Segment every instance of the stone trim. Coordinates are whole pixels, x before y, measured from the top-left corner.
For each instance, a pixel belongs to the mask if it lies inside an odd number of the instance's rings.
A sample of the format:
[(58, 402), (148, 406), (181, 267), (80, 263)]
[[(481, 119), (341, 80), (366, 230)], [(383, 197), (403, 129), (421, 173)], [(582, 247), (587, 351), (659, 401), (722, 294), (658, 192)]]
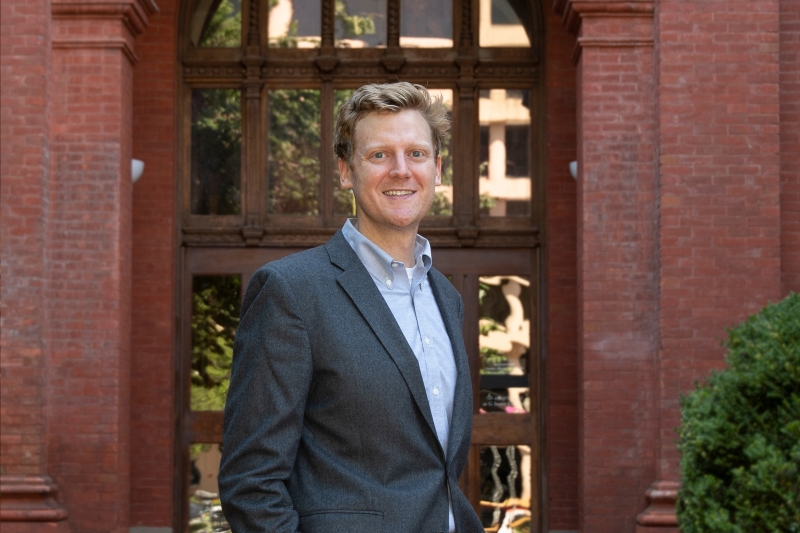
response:
[(650, 504), (648, 508), (637, 516), (637, 525), (654, 528), (674, 528), (678, 526), (678, 523), (675, 511), (675, 506), (680, 486), (679, 482), (671, 481), (655, 481), (646, 492), (645, 494)]
[(565, 28), (572, 33), (577, 33), (581, 24), (581, 19), (589, 17), (608, 17), (653, 15), (655, 4), (654, 0), (610, 1), (584, 0), (554, 0), (553, 7), (555, 12), (562, 16)]
[(48, 476), (24, 476), (2, 475), (0, 479), (0, 522), (54, 522), (66, 520), (69, 514), (54, 499), (58, 491), (57, 487)]
[(136, 0), (132, 2), (110, 2), (98, 3), (75, 1), (56, 1), (52, 3), (51, 8), (53, 20), (65, 20), (69, 19), (86, 20), (108, 20), (121, 22), (127, 30), (128, 35), (110, 36), (101, 36), (79, 35), (60, 36), (55, 32), (53, 38), (53, 49), (95, 48), (114, 48), (121, 49), (133, 66), (138, 63), (138, 59), (133, 49), (133, 40), (147, 28), (150, 15), (156, 14), (159, 10), (154, 0)]

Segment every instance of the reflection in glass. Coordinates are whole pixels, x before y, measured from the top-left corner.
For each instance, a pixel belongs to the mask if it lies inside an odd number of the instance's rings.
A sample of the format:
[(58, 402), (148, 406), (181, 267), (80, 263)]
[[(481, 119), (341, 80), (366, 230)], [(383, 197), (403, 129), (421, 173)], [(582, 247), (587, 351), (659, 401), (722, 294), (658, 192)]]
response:
[(192, 19), (191, 41), (194, 46), (205, 47), (241, 47), (241, 0), (199, 0)]
[(530, 413), (530, 391), (528, 377), (528, 362), (530, 351), (530, 313), (529, 281), (526, 277), (514, 276), (480, 276), (479, 281), (479, 321), (480, 379), (480, 412)]
[(235, 215), (240, 213), (241, 196), (240, 191), (241, 133), (241, 92), (236, 89), (192, 89), (191, 154), (191, 214), (208, 215)]
[(498, 531), (520, 533), (531, 531), (530, 501), (531, 497), (531, 464), (530, 447), (525, 445), (509, 446), (508, 447), (482, 446), (480, 450), (481, 505), (481, 521), (486, 531)]
[(517, 0), (480, 0), (480, 18), (479, 35), (480, 47), (530, 47), (530, 41), (521, 18), (520, 10), (524, 7), (524, 2)]
[(223, 411), (229, 385), (234, 337), (239, 320), (241, 281), (239, 276), (194, 276), (192, 282), (192, 314), (191, 318), (192, 340), (191, 383), (191, 409), (199, 411)]
[(449, 48), (453, 46), (452, 31), (452, 2), (443, 2), (434, 0), (401, 1), (401, 16), (400, 45), (404, 47), (425, 48)]
[(530, 116), (530, 90), (491, 89), (480, 91), (479, 108), (480, 133), (479, 138), (479, 185), (481, 214), (485, 216), (530, 216), (531, 192), (531, 170), (530, 153), (531, 139)]
[(291, 48), (316, 48), (320, 46), (321, 38), (321, 0), (270, 0), (270, 4), (268, 35), (270, 47)]
[(269, 110), (269, 187), (270, 193), (269, 214), (315, 215), (319, 213), (320, 166), (320, 90), (305, 89), (269, 90), (268, 102)]
[[(442, 184), (436, 188), (436, 192), (433, 204), (427, 215), (452, 216), (453, 188), (453, 161), (451, 149), (451, 141), (452, 137), (451, 132), (453, 128), (450, 129), (444, 140), (440, 154), (442, 158)], [(428, 89), (432, 96), (441, 96), (452, 118), (453, 91), (449, 89)]]
[[(333, 178), (334, 182), (333, 190), (334, 198), (333, 215), (356, 216), (356, 211), (355, 200), (351, 190), (342, 188), (340, 182), (340, 174), (338, 168), (338, 161), (335, 153), (333, 162), (334, 174)], [(334, 120), (334, 129), (339, 110), (344, 103), (352, 96), (354, 89), (343, 89), (334, 91), (334, 110), (333, 114)]]
[(221, 456), (221, 444), (193, 444), (190, 448), (190, 483), (189, 494), (189, 526), (188, 531), (192, 533), (223, 533), (231, 530), (223, 514), (219, 497), (218, 474)]
[(335, 46), (345, 48), (385, 47), (387, 34), (386, 21), (387, 5), (385, 0), (335, 0)]

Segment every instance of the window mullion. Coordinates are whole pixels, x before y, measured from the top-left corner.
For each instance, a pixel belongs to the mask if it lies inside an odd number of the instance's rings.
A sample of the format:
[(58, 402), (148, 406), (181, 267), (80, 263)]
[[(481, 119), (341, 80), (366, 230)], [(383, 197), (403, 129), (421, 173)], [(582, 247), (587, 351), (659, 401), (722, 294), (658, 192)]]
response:
[[(262, 192), (262, 171), (261, 106), (261, 92), (262, 82), (257, 78), (252, 78), (249, 73), (245, 85), (244, 123), (245, 127), (244, 143), (244, 171), (243, 190), (245, 210), (245, 219), (242, 233), (248, 246), (258, 245), (263, 233)], [(253, 68), (260, 70), (260, 64)]]

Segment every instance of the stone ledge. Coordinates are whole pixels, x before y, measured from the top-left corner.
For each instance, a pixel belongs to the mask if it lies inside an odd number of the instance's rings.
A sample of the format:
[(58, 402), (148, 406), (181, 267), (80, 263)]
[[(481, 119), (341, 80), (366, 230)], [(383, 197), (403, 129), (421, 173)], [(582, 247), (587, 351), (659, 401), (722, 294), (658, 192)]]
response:
[(648, 489), (645, 494), (650, 504), (648, 508), (637, 516), (637, 533), (647, 533), (651, 532), (664, 533), (678, 533), (678, 524), (675, 512), (675, 504), (677, 500), (680, 483), (673, 481), (655, 481)]
[(67, 519), (68, 515), (67, 511), (56, 502), (54, 498), (58, 491), (57, 487), (48, 476), (20, 476), (2, 475), (0, 479), (0, 522), (58, 522)]

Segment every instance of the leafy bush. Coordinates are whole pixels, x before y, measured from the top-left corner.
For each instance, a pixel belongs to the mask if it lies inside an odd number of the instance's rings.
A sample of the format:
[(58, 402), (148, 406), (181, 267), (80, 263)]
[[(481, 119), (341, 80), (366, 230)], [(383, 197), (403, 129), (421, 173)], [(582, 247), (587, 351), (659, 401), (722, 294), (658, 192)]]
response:
[(681, 533), (758, 533), (763, 532), (800, 533), (800, 294), (793, 294), (779, 303), (768, 306), (731, 331), (726, 343), (728, 369), (713, 374), (706, 383), (681, 400), (682, 424), (679, 428), (682, 482), (676, 507)]

